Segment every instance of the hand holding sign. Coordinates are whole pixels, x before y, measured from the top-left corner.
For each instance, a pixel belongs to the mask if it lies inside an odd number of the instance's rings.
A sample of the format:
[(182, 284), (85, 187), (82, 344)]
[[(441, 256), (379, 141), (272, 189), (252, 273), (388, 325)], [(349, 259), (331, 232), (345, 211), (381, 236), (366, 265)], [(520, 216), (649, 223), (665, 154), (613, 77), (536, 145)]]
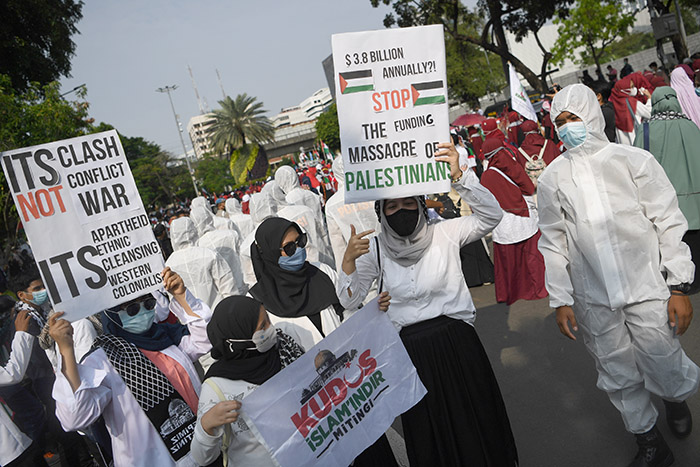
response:
[(64, 314), (64, 312), (58, 312), (53, 314), (49, 318), (49, 334), (57, 343), (62, 353), (68, 349), (73, 350), (73, 327), (66, 319), (60, 319)]
[(355, 260), (361, 256), (369, 252), (369, 244), (370, 240), (367, 238), (363, 238), (375, 231), (373, 229), (362, 232), (358, 234), (356, 231), (355, 226), (351, 224), (351, 236), (346, 249), (343, 260), (343, 270), (347, 275), (352, 274), (355, 270)]
[(459, 154), (451, 141), (450, 143), (442, 143), (438, 144), (438, 150), (435, 154), (435, 160), (441, 162), (448, 162), (450, 165), (451, 176), (453, 180), (458, 180), (462, 175), (462, 171), (459, 166)]
[(385, 291), (380, 294), (378, 298), (378, 306), (380, 310), (380, 311), (387, 312), (390, 304), (391, 297), (388, 292)]

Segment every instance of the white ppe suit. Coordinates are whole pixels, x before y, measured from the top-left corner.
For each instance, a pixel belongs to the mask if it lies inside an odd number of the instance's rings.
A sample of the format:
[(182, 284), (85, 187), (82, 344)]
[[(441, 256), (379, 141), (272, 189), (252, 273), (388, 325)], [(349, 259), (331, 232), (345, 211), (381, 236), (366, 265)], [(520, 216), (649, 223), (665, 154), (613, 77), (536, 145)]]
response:
[(241, 244), (240, 252), (241, 252), (240, 258), (242, 266), (244, 282), (249, 289), (258, 282), (254, 272), (251, 257), (251, 246), (255, 241), (255, 232), (260, 224), (266, 219), (277, 215), (277, 205), (269, 190), (264, 189), (260, 192), (252, 195), (249, 202), (250, 216), (253, 223), (253, 231), (245, 238)]
[(197, 246), (212, 250), (222, 257), (226, 262), (233, 275), (237, 295), (243, 295), (247, 292), (247, 288), (244, 283), (242, 270), (239, 255), (239, 251), (240, 239), (237, 232), (230, 230), (216, 230), (214, 227), (213, 218), (207, 215), (201, 207), (195, 206), (190, 213), (190, 218), (194, 224), (199, 234), (199, 238), (197, 242)]
[(186, 287), (195, 297), (200, 299), (212, 309), (223, 299), (236, 293), (235, 283), (232, 272), (224, 259), (213, 251), (207, 248), (196, 246), (198, 237), (195, 225), (189, 217), (184, 217), (173, 220), (171, 224), (171, 240), (174, 251), (168, 259), (165, 264), (181, 276)]
[(193, 209), (198, 206), (204, 209), (212, 217), (214, 224), (215, 229), (220, 230), (233, 230), (240, 234), (231, 220), (225, 217), (215, 216), (207, 199), (201, 196), (199, 196), (194, 198), (191, 202), (190, 209)]
[(243, 214), (240, 202), (235, 198), (230, 198), (225, 201), (226, 212), (229, 218), (234, 224), (238, 230), (242, 239), (246, 238), (249, 234), (255, 230), (251, 216), (247, 214)]
[[(293, 168), (289, 166), (281, 166), (275, 173), (275, 184), (284, 194), (284, 200), (279, 200), (280, 208), (284, 206), (304, 206), (308, 208), (315, 225), (316, 234), (308, 233), (313, 241), (314, 245), (320, 254), (320, 261), (334, 267), (335, 263), (321, 206), (319, 196), (310, 191), (301, 189), (297, 175)], [(299, 221), (294, 220), (298, 223), (308, 232), (311, 228), (301, 224), (305, 220)], [(288, 214), (292, 216), (301, 216), (298, 214)]]
[(322, 219), (315, 218), (313, 211), (309, 208), (303, 205), (288, 205), (282, 191), (275, 180), (266, 183), (261, 192), (271, 196), (277, 205), (277, 210), (276, 215), (292, 222), (296, 222), (308, 236), (308, 243), (306, 248), (307, 254), (307, 261), (312, 262), (321, 262), (334, 267), (334, 260), (330, 248), (324, 250), (323, 235), (320, 229), (326, 229)]
[(663, 169), (650, 153), (636, 147), (609, 143), (604, 133), (604, 119), (594, 93), (584, 85), (577, 84), (566, 87), (555, 96), (551, 108), (552, 121), (564, 110), (576, 114), (585, 125), (587, 134), (583, 143), (567, 151), (548, 166), (538, 180), (539, 225), (542, 235), (538, 245), (546, 264), (546, 283), (551, 307), (572, 306), (587, 349), (594, 357), (599, 375), (597, 386), (606, 392), (612, 402), (621, 413), (627, 429), (633, 433), (645, 433), (654, 426), (658, 413), (650, 400), (650, 392), (674, 402), (683, 401), (697, 390), (700, 370), (685, 354), (668, 324), (667, 305), (670, 285), (692, 282), (694, 271), (689, 249), (681, 240), (687, 229), (687, 223), (678, 207), (676, 194)]
[(338, 184), (338, 190), (328, 200), (325, 207), (330, 241), (337, 267), (341, 267), (344, 254), (351, 235), (351, 225), (355, 226), (357, 233), (375, 229), (375, 233), (364, 238), (369, 238), (378, 234), (381, 228), (375, 211), (373, 202), (345, 203), (344, 172), (344, 167), (341, 155), (337, 156), (332, 163), (332, 168)]

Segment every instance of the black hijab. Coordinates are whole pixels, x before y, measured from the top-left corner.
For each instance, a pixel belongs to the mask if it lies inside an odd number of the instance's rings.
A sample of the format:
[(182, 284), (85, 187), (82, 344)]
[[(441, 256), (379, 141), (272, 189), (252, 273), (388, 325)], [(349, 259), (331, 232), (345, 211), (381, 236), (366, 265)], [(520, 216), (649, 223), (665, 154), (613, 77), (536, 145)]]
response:
[(333, 304), (337, 314), (341, 314), (343, 309), (335, 292), (335, 287), (328, 275), (306, 261), (299, 271), (288, 271), (281, 268), (278, 263), (280, 256), (280, 246), (286, 231), (293, 226), (301, 234), (301, 230), (296, 223), (277, 217), (271, 217), (262, 222), (255, 232), (255, 241), (251, 246), (251, 257), (257, 282), (250, 290), (251, 295), (264, 304), (265, 308), (276, 316), (290, 318), (307, 316), (321, 332), (320, 312)]
[[(262, 384), (281, 370), (282, 366), (279, 353), (276, 346), (264, 353), (248, 349), (254, 347), (252, 337), (256, 330), (259, 319), (261, 303), (248, 297), (240, 296), (231, 296), (222, 300), (216, 307), (207, 328), (207, 335), (212, 345), (211, 356), (217, 360), (209, 369), (204, 378), (221, 377), (233, 380), (243, 380), (258, 385)], [(229, 342), (228, 339), (248, 340), (244, 342)]]

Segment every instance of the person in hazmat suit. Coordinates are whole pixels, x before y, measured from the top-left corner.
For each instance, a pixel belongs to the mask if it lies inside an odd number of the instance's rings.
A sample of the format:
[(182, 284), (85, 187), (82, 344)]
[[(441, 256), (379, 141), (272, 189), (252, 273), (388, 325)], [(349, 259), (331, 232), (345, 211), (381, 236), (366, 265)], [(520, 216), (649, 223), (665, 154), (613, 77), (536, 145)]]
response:
[(250, 233), (254, 231), (254, 226), (250, 215), (243, 213), (240, 201), (235, 198), (230, 198), (225, 201), (225, 206), (228, 217), (234, 224), (240, 233), (241, 237), (241, 240), (247, 237)]
[(323, 238), (324, 234), (322, 233), (326, 228), (322, 219), (315, 216), (314, 212), (308, 207), (304, 205), (293, 205), (287, 203), (285, 195), (275, 180), (273, 180), (265, 184), (262, 191), (271, 195), (277, 205), (278, 210), (276, 215), (295, 223), (300, 226), (309, 238), (309, 242), (306, 248), (309, 262), (320, 262), (335, 268), (335, 263), (332, 252), (324, 243)]
[(257, 282), (250, 254), (250, 247), (255, 241), (255, 232), (257, 228), (263, 221), (269, 217), (276, 216), (277, 210), (277, 205), (268, 189), (252, 195), (249, 202), (250, 210), (250, 215), (253, 225), (253, 229), (249, 235), (244, 238), (241, 244), (240, 256), (243, 272), (244, 281), (249, 289)]
[[(321, 208), (321, 197), (309, 190), (302, 189), (296, 172), (291, 166), (281, 166), (275, 173), (275, 181), (276, 185), (284, 195), (284, 200), (283, 204), (295, 206), (307, 206), (313, 213), (314, 219), (316, 219), (317, 229), (320, 235), (320, 243), (316, 242), (316, 246), (322, 254), (332, 257), (333, 253), (331, 247), (323, 212)], [(329, 264), (333, 264), (326, 261)]]
[(652, 392), (664, 400), (667, 421), (673, 434), (681, 438), (689, 435), (692, 425), (691, 415), (685, 400), (697, 391), (700, 369), (684, 353), (677, 337), (685, 332), (692, 318), (692, 307), (686, 294), (695, 273), (689, 249), (681, 240), (689, 225), (679, 209), (675, 191), (662, 168), (650, 153), (638, 148), (608, 142), (604, 132), (604, 118), (594, 92), (579, 83), (560, 90), (552, 100), (551, 115), (567, 151), (545, 169), (538, 181), (541, 238), (538, 246), (545, 260), (547, 289), (550, 295), (550, 306), (556, 309), (556, 320), (562, 334), (575, 341), (578, 330), (596, 363), (599, 388), (606, 392), (614, 406), (620, 411), (627, 430), (635, 435), (639, 450), (630, 466), (667, 466), (673, 462), (673, 455), (656, 426), (658, 413), (650, 398)]
[(207, 199), (202, 196), (199, 196), (194, 198), (191, 202), (190, 206), (190, 210), (191, 210), (198, 206), (204, 209), (211, 216), (213, 220), (214, 226), (217, 230), (233, 230), (237, 232), (240, 238), (240, 233), (237, 229), (233, 222), (229, 218), (223, 217), (215, 216)]
[(187, 288), (195, 297), (200, 299), (212, 309), (223, 299), (236, 293), (236, 287), (233, 274), (225, 260), (214, 251), (197, 245), (198, 236), (196, 228), (191, 219), (187, 217), (183, 217), (174, 220), (171, 224), (171, 239), (174, 251), (165, 263), (182, 278)]
[(345, 186), (344, 167), (341, 155), (337, 156), (332, 163), (332, 168), (338, 184), (338, 190), (328, 200), (325, 208), (330, 240), (336, 264), (341, 264), (349, 240), (351, 236), (351, 225), (355, 226), (357, 232), (373, 230), (378, 234), (380, 227), (374, 208), (374, 202), (365, 202), (345, 204)]
[(228, 230), (217, 230), (214, 228), (213, 217), (208, 215), (202, 207), (195, 206), (190, 213), (190, 218), (193, 222), (198, 232), (199, 238), (197, 242), (197, 246), (207, 248), (214, 251), (224, 259), (233, 274), (237, 295), (244, 295), (248, 289), (243, 280), (243, 275), (239, 255), (239, 251), (240, 239), (236, 231)]

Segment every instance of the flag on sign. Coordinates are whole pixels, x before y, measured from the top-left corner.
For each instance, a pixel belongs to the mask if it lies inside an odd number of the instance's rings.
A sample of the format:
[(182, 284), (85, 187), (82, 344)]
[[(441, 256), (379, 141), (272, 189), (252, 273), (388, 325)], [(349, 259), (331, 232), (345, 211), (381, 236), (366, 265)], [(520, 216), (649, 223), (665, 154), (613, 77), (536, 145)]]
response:
[(346, 94), (374, 90), (374, 84), (372, 74), (372, 70), (360, 70), (356, 71), (339, 73), (339, 78), (341, 94)]
[(432, 82), (427, 82), (412, 84), (411, 86), (412, 98), (414, 107), (416, 106), (430, 104), (441, 104), (446, 102), (446, 97), (445, 99), (443, 81), (434, 81)]
[(536, 122), (538, 121), (535, 110), (518, 77), (512, 64), (509, 61), (509, 73), (511, 96), (511, 106), (513, 110), (517, 112), (525, 118)]

